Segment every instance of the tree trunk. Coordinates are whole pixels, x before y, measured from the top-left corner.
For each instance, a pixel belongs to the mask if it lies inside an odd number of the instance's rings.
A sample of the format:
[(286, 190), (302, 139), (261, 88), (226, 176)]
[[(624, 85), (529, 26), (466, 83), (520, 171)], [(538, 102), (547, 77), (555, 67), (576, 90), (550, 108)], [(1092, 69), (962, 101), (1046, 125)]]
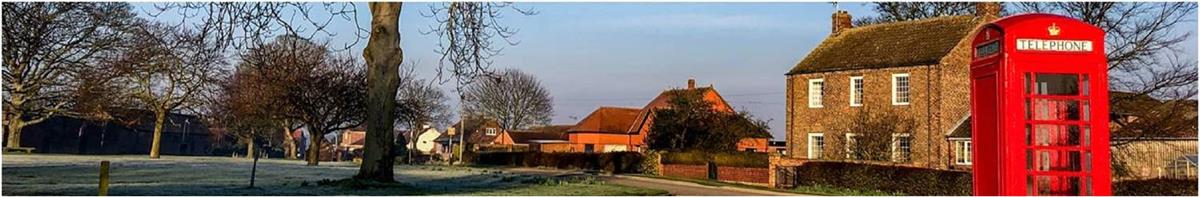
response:
[(21, 139), (21, 134), (22, 130), (25, 125), (24, 121), (19, 116), (15, 115), (9, 117), (7, 121), (7, 125), (6, 126), (8, 131), (7, 142), (7, 146), (5, 147), (12, 148), (17, 148), (21, 147), (20, 141)]
[(297, 159), (297, 145), (294, 138), (291, 133), (289, 125), (291, 124), (285, 124), (282, 128), (284, 137), (284, 141), (283, 143), (285, 151), (285, 158), (294, 160)]
[(155, 113), (155, 117), (156, 117), (153, 136), (152, 142), (152, 146), (150, 150), (150, 159), (157, 159), (160, 157), (159, 148), (160, 150), (162, 131), (163, 133), (163, 128), (166, 116), (166, 110), (158, 110)]
[(389, 182), (394, 182), (393, 167), (395, 156), (392, 152), (394, 142), (393, 137), (395, 102), (396, 93), (399, 83), (398, 66), (403, 62), (403, 55), (400, 47), (399, 18), (402, 6), (400, 2), (374, 2), (369, 4), (372, 15), (370, 38), (363, 54), (368, 66), (368, 83), (366, 131), (362, 166), (355, 178)]
[(311, 127), (309, 129), (310, 139), (309, 147), (306, 154), (307, 165), (312, 166), (316, 166), (319, 164), (320, 150), (320, 144), (322, 136), (320, 133)]
[(256, 145), (253, 139), (247, 141), (247, 153), (246, 158), (252, 159), (255, 158), (256, 151), (255, 150), (255, 145)]

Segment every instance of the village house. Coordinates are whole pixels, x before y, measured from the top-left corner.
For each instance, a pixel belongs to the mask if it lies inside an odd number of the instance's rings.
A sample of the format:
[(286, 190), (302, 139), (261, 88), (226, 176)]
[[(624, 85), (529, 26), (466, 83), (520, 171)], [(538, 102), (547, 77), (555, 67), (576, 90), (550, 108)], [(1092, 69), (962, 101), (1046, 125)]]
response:
[(436, 153), (447, 156), (455, 150), (448, 149), (453, 141), (455, 148), (465, 140), (469, 152), (510, 152), (533, 151), (560, 152), (568, 152), (560, 150), (568, 143), (565, 132), (573, 125), (554, 125), (538, 126), (526, 129), (508, 130), (501, 128), (498, 122), (492, 119), (478, 120), (473, 119), (466, 122), (465, 130), (459, 129), (461, 124), (457, 123), (450, 129), (457, 131), (465, 131), (461, 140), (456, 133), (447, 132), (441, 135), (434, 140), (440, 147)]
[[(608, 107), (600, 107), (583, 119), (567, 132), (570, 144), (557, 149), (573, 152), (601, 152), (642, 151), (646, 146), (645, 139), (652, 126), (654, 117), (654, 110), (670, 107), (669, 101), (684, 91), (698, 91), (704, 100), (711, 102), (718, 111), (733, 113), (733, 109), (712, 86), (706, 87), (696, 87), (695, 79), (689, 79), (685, 89), (674, 89), (666, 90), (661, 93), (642, 108)], [(759, 136), (743, 139), (737, 143), (737, 150), (756, 152), (765, 152), (769, 151), (768, 145), (769, 133), (762, 131)]]
[[(848, 152), (859, 137), (867, 132), (886, 132), (891, 135), (889, 145), (890, 162), (903, 165), (944, 169), (950, 168), (951, 146), (947, 138), (969, 115), (969, 65), (973, 32), (981, 25), (998, 18), (1000, 7), (999, 3), (976, 3), (976, 15), (946, 16), (917, 20), (877, 24), (853, 27), (850, 13), (839, 9), (832, 16), (832, 33), (786, 74), (787, 78), (787, 157), (795, 159), (826, 160), (854, 160)], [(906, 119), (912, 124), (912, 132), (880, 131), (847, 131), (856, 116), (885, 114)]]
[(515, 144), (520, 145), (527, 146), (529, 151), (550, 152), (569, 152), (569, 143), (566, 133), (570, 128), (574, 127), (574, 125), (548, 125), (546, 126), (541, 126), (528, 129), (509, 132), (510, 137), (512, 138)]

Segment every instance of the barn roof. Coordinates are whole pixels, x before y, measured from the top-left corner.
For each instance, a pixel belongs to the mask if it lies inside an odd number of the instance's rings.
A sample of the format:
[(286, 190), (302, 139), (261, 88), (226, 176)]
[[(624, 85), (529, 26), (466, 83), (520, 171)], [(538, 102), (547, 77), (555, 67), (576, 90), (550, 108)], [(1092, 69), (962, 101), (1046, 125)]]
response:
[(937, 64), (961, 41), (966, 38), (982, 21), (966, 14), (965, 16), (948, 16), (917, 20), (854, 27), (828, 37), (790, 70), (786, 75), (848, 70), (912, 66)]

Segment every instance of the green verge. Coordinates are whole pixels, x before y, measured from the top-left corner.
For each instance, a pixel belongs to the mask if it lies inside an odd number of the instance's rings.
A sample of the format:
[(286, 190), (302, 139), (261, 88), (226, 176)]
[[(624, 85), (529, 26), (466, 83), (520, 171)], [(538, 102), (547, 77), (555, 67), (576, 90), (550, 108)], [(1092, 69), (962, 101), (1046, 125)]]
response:
[(881, 191), (863, 191), (837, 187), (819, 186), (801, 186), (791, 189), (778, 189), (761, 186), (749, 185), (725, 182), (715, 181), (704, 179), (697, 179), (674, 177), (651, 175), (631, 175), (641, 177), (662, 179), (689, 182), (709, 186), (722, 186), (761, 190), (809, 195), (836, 196), (902, 196), (905, 194), (897, 193), (889, 193)]

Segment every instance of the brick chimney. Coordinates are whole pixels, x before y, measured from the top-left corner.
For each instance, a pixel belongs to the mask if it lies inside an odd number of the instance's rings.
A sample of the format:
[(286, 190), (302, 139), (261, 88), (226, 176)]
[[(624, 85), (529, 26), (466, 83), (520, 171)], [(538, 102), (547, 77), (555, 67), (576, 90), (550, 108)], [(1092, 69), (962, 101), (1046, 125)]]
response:
[(687, 82), (687, 87), (689, 90), (694, 89), (695, 89), (695, 82), (694, 77), (689, 77), (688, 81)]
[(853, 27), (852, 23), (852, 18), (848, 11), (842, 10), (837, 10), (832, 16), (832, 34), (837, 34), (845, 30), (849, 29)]
[(999, 18), (1002, 7), (1000, 2), (975, 2), (976, 10), (975, 14), (978, 17), (984, 18), (988, 20)]

